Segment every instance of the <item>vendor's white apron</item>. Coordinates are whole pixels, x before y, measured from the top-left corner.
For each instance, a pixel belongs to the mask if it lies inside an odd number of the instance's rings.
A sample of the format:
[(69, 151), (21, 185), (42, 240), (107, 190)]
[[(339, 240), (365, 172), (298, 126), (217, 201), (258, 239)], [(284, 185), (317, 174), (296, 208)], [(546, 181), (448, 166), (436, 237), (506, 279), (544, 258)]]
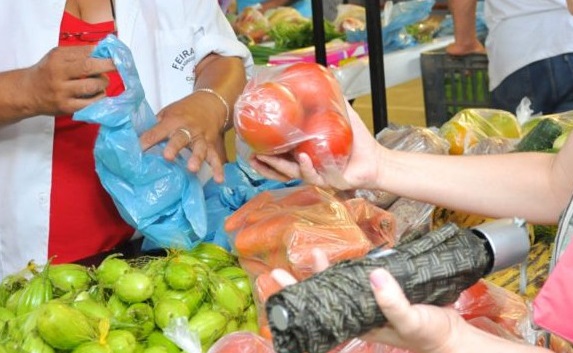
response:
[[(252, 60), (247, 48), (237, 42), (231, 26), (222, 13), (216, 1), (200, 0), (116, 0), (116, 15), (119, 38), (131, 48), (148, 101), (155, 112), (166, 105), (189, 94), (194, 87), (194, 65), (208, 54), (214, 52), (222, 55), (242, 57), (249, 73), (252, 66)], [(0, 278), (20, 270), (32, 259), (41, 264), (47, 260), (54, 117), (40, 116), (0, 128)], [(0, 0), (0, 71), (4, 71), (27, 67), (35, 64), (52, 48), (57, 46), (60, 24), (66, 0), (25, 1)], [(89, 228), (86, 233), (80, 236), (89, 236)]]

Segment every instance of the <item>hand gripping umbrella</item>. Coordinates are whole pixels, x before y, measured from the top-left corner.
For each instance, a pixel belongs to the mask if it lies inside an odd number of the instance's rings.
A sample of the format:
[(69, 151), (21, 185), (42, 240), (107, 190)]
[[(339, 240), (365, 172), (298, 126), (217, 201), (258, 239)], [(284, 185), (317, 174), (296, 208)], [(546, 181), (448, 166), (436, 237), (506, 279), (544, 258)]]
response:
[(504, 219), (480, 225), (471, 229), (461, 229), (453, 224), (447, 224), (414, 240), (399, 245), (392, 249), (375, 249), (361, 259), (343, 261), (299, 283), (286, 287), (269, 298), (266, 304), (266, 310), (272, 334), (274, 347), (277, 353), (324, 353), (350, 338), (359, 336), (374, 328), (382, 326), (388, 321), (378, 307), (369, 283), (369, 273), (382, 266), (395, 277), (412, 303), (427, 303), (441, 306), (453, 303), (462, 292), (488, 273), (519, 263), (526, 259), (529, 249), (529, 237), (524, 222), (518, 219)]

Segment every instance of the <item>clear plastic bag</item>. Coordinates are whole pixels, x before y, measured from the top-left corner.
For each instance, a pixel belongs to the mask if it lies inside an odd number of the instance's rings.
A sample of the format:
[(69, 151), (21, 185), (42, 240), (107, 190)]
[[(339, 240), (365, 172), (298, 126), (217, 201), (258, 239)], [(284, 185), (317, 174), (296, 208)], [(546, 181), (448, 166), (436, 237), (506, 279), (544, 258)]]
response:
[[(404, 126), (392, 125), (379, 132), (376, 136), (376, 140), (382, 145), (389, 149), (413, 152), (436, 154), (447, 154), (450, 147), (448, 142), (443, 138), (438, 135), (436, 128), (430, 128), (410, 126)], [(381, 190), (357, 189), (357, 190), (346, 192), (356, 197), (364, 198), (381, 208), (388, 209), (399, 197), (394, 194)]]
[(264, 191), (258, 194), (227, 218), (225, 224), (225, 230), (229, 233), (230, 241), (242, 267), (248, 272), (253, 283), (253, 292), (259, 312), (258, 318), (261, 335), (270, 339), (270, 332), (264, 309), (264, 304), (269, 296), (279, 291), (282, 287), (269, 275), (273, 269), (281, 268), (300, 281), (313, 275), (313, 261), (312, 250), (316, 248), (321, 249), (326, 255), (330, 263), (361, 257), (376, 246), (391, 247), (395, 245), (395, 220), (392, 214), (374, 206), (363, 199), (342, 199), (335, 196), (333, 192), (321, 189), (314, 186), (305, 185), (286, 189)]
[(335, 263), (341, 260), (361, 257), (375, 246), (381, 245), (392, 246), (395, 242), (395, 220), (393, 215), (370, 204), (362, 199), (340, 200), (330, 192), (313, 186), (303, 186), (286, 189), (266, 191), (259, 194), (226, 219), (225, 228), (231, 238), (231, 243), (244, 269), (254, 275), (269, 271), (275, 268), (281, 268), (287, 270), (300, 280), (312, 275), (313, 271), (312, 249), (318, 248), (324, 251), (331, 263)]
[(450, 143), (450, 154), (464, 154), (468, 149), (484, 139), (491, 137), (500, 137), (510, 139), (517, 139), (521, 138), (522, 134), (521, 126), (518, 121), (516, 116), (504, 110), (490, 109), (478, 109), (471, 108), (461, 110), (453, 117), (441, 126), (439, 130), (439, 134)]
[(316, 168), (325, 172), (338, 172), (346, 166), (351, 150), (353, 136), (346, 109), (346, 104), (341, 88), (333, 74), (327, 68), (315, 63), (300, 62), (295, 64), (270, 67), (261, 70), (247, 85), (235, 105), (234, 123), (238, 139), (244, 142), (253, 151), (260, 154), (307, 153)]
[[(435, 0), (410, 0), (406, 1), (401, 1), (394, 3), (387, 1), (383, 12), (381, 12), (383, 47), (386, 52), (406, 48), (417, 44), (416, 40), (406, 32), (406, 26), (411, 25), (423, 20), (429, 16), (435, 3)], [(345, 31), (348, 42), (367, 41), (367, 33), (365, 28), (356, 28)]]
[(166, 160), (162, 155), (164, 142), (142, 152), (138, 136), (156, 123), (156, 117), (145, 98), (145, 94), (129, 48), (111, 34), (97, 45), (92, 55), (99, 58), (111, 58), (119, 71), (126, 90), (118, 96), (105, 98), (75, 113), (74, 120), (101, 124), (94, 151), (96, 170), (102, 184), (110, 195), (124, 220), (142, 233), (146, 240), (155, 246), (179, 248), (191, 248), (203, 239), (206, 233), (207, 225), (206, 207), (202, 187), (202, 183), (198, 176), (188, 171), (184, 157), (180, 155), (172, 162)]

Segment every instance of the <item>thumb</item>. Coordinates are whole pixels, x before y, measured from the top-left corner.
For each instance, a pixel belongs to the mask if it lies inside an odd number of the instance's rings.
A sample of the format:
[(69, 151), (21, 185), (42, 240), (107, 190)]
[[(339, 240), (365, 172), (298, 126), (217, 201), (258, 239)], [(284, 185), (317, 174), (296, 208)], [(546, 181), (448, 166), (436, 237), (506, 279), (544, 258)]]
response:
[(389, 272), (382, 268), (373, 271), (370, 275), (371, 286), (378, 305), (381, 310), (395, 330), (399, 332), (410, 331), (414, 329), (417, 324), (416, 311), (412, 309), (411, 305), (395, 278)]

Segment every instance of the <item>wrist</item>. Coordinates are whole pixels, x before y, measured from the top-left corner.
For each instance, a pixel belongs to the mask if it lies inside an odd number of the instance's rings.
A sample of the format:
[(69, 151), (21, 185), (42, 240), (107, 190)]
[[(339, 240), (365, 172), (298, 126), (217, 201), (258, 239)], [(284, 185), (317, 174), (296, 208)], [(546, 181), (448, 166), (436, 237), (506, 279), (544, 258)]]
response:
[(367, 188), (374, 189), (384, 189), (384, 182), (386, 179), (387, 170), (386, 166), (390, 163), (390, 155), (392, 151), (381, 145), (376, 145), (374, 155), (374, 172), (372, 176), (372, 180), (368, 180), (368, 184)]
[(33, 81), (29, 80), (31, 75), (27, 75), (27, 69), (20, 69), (3, 73), (0, 77), (0, 82), (3, 88), (2, 92), (0, 92), (0, 107), (2, 108), (0, 112), (0, 125), (15, 122), (19, 120), (37, 115), (36, 109), (34, 109), (33, 99)]
[(232, 126), (230, 106), (225, 98), (218, 93), (214, 90), (210, 88), (196, 88), (193, 93), (203, 93), (209, 95), (217, 100), (219, 105), (224, 109), (224, 113), (220, 130), (223, 134)]

